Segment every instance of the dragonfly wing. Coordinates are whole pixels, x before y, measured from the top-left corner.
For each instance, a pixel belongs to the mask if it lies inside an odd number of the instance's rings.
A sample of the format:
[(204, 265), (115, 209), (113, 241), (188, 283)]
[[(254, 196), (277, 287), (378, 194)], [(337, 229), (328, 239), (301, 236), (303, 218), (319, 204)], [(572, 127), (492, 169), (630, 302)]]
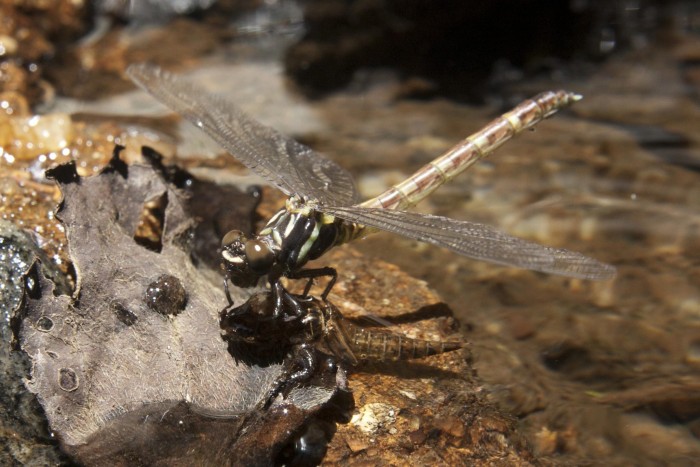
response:
[(356, 204), (359, 198), (353, 178), (346, 170), (339, 165), (304, 145), (292, 140), (296, 146), (295, 150), (290, 152), (290, 158), (299, 175), (299, 179), (304, 182), (304, 198), (309, 199), (319, 200), (322, 204), (339, 205), (344, 206)]
[(203, 130), (219, 144), (250, 169), (289, 195), (299, 195), (306, 199), (315, 199), (323, 204), (344, 205), (353, 204), (357, 197), (353, 180), (350, 174), (337, 164), (294, 140), (254, 120), (234, 104), (218, 96), (210, 94), (155, 66), (147, 64), (138, 64), (129, 66), (127, 73), (132, 80), (162, 103)]
[(498, 264), (584, 279), (603, 280), (613, 278), (616, 268), (576, 252), (544, 246), (511, 236), (486, 225), (436, 216), (402, 211), (353, 207), (323, 207), (324, 211), (349, 221), (402, 235), (406, 237), (447, 248), (465, 256)]
[(356, 366), (359, 364), (359, 360), (355, 354), (350, 343), (352, 337), (348, 335), (344, 326), (329, 329), (326, 339), (326, 345), (328, 348), (341, 362), (351, 366)]

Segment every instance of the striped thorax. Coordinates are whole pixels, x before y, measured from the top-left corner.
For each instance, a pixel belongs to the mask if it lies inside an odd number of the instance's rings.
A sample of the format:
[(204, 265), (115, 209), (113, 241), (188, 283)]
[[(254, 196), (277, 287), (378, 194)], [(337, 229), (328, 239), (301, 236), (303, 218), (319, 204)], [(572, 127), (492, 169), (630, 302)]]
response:
[(305, 203), (297, 197), (292, 197), (287, 200), (286, 205), (275, 214), (254, 238), (249, 239), (240, 231), (229, 232), (222, 242), (222, 257), (227, 274), (234, 285), (241, 287), (249, 287), (258, 283), (260, 278), (272, 272), (286, 275), (303, 267), (308, 261), (318, 258), (331, 248), (351, 240), (357, 236), (361, 226), (345, 222), (335, 216), (315, 210), (311, 203)]

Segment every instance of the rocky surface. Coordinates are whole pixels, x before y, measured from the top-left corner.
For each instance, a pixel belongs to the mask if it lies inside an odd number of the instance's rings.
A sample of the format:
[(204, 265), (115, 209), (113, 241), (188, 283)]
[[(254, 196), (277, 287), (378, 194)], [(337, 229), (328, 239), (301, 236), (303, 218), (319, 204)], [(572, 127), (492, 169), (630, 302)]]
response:
[[(444, 465), (489, 463), (497, 459), (509, 465), (530, 465), (535, 462), (530, 451), (514, 429), (516, 421), (491, 406), (471, 365), (471, 350), (468, 342), (463, 350), (429, 357), (419, 361), (376, 363), (358, 369), (349, 375), (349, 387), (353, 394), (355, 407), (348, 423), (339, 425), (324, 461), (330, 464), (355, 465), (378, 464), (389, 465), (424, 465), (434, 463)], [(324, 257), (324, 263), (342, 265), (341, 275), (330, 297), (348, 317), (360, 318), (366, 314), (380, 316), (393, 324), (396, 330), (414, 338), (433, 340), (454, 340), (459, 338), (459, 328), (452, 317), (452, 311), (424, 282), (411, 278), (397, 268), (347, 250), (340, 250)]]
[(55, 265), (50, 262), (43, 251), (39, 249), (31, 236), (8, 221), (0, 221), (0, 313), (0, 372), (3, 376), (0, 380), (0, 406), (4, 407), (0, 415), (2, 446), (0, 450), (0, 461), (3, 465), (26, 464), (40, 462), (50, 465), (55, 465), (69, 461), (67, 457), (61, 454), (51, 436), (43, 410), (34, 396), (26, 390), (23, 382), (29, 373), (32, 361), (24, 354), (13, 347), (12, 313), (21, 303), (25, 287), (25, 277), (36, 258), (42, 258), (44, 267), (42, 273), (54, 278), (58, 284), (58, 289), (66, 292), (70, 289), (62, 274)]

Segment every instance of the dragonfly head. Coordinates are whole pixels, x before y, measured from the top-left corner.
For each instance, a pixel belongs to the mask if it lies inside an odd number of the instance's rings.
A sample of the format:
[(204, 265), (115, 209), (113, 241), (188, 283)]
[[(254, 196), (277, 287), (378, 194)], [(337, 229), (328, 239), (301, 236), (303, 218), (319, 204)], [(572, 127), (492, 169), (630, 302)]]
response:
[(235, 286), (245, 288), (252, 287), (256, 285), (261, 277), (267, 274), (275, 263), (275, 254), (266, 244), (257, 238), (248, 239), (241, 231), (233, 230), (225, 235), (222, 240), (222, 261), (228, 277)]

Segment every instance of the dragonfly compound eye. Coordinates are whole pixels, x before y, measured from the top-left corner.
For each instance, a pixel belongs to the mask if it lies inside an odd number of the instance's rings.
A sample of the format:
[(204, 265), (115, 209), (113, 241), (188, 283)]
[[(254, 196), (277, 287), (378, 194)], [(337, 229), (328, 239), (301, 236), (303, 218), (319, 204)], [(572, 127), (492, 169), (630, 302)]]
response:
[(267, 273), (274, 263), (275, 255), (265, 243), (256, 239), (252, 239), (245, 243), (245, 254), (250, 268), (256, 272)]
[(222, 263), (228, 279), (233, 284), (238, 287), (246, 288), (251, 287), (257, 284), (259, 278), (268, 271), (260, 272), (252, 267), (248, 255), (249, 248), (246, 246), (250, 242), (241, 231), (231, 231), (223, 237), (221, 251)]
[(241, 244), (245, 243), (247, 239), (242, 231), (236, 230), (232, 230), (225, 234), (222, 240), (221, 245), (222, 248), (232, 247), (235, 243)]
[(246, 268), (245, 250), (244, 246), (247, 239), (241, 231), (236, 230), (232, 230), (225, 235), (222, 240), (222, 247), (221, 254), (224, 261), (231, 267), (242, 270)]

